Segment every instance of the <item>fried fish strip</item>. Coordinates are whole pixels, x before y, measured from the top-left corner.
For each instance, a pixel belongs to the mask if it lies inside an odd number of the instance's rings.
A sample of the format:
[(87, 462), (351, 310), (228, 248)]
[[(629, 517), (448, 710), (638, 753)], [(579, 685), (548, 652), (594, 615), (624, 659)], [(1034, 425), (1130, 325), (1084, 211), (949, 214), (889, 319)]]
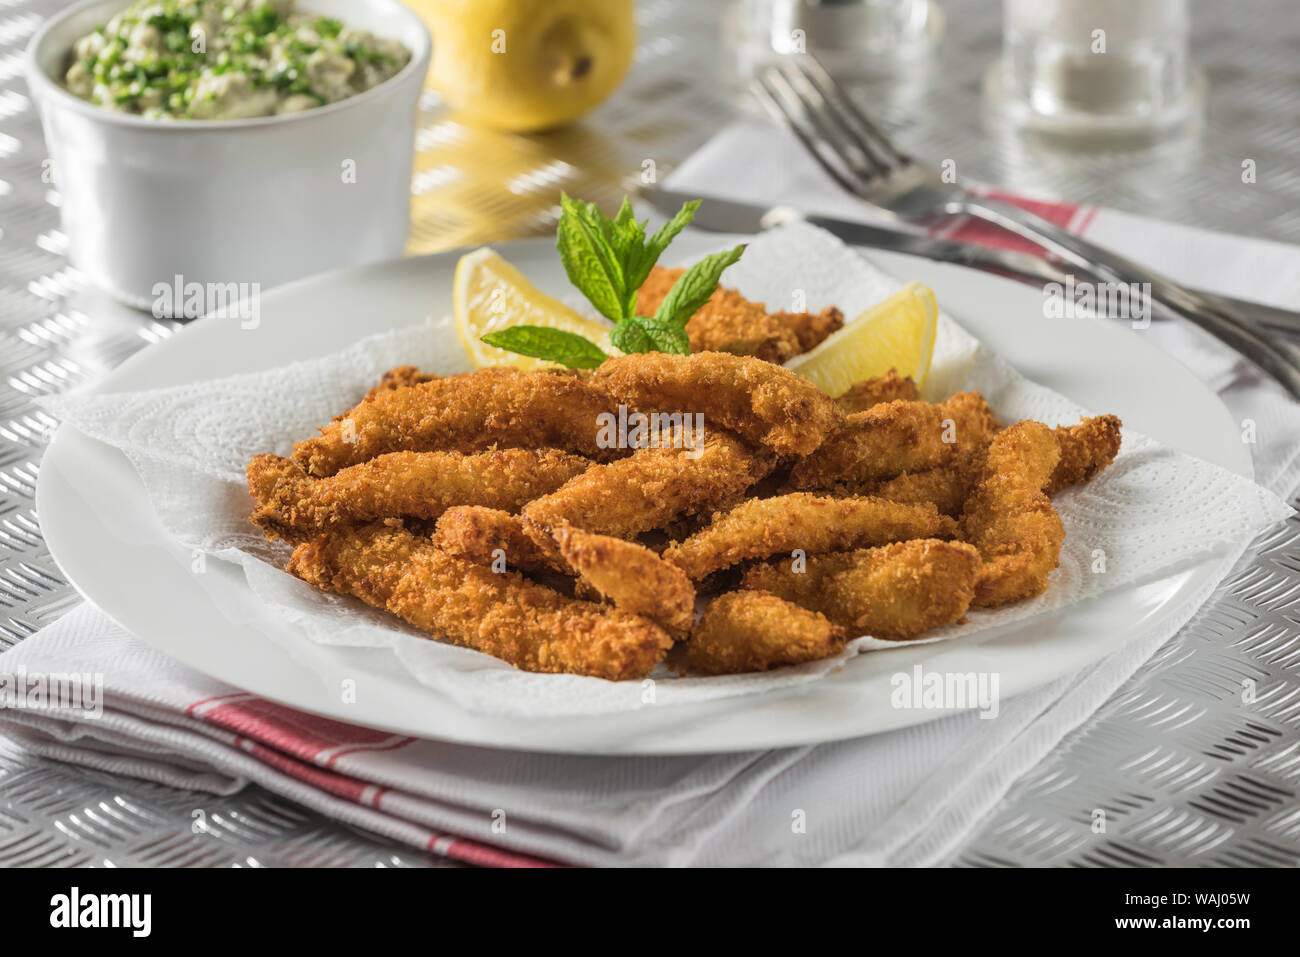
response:
[(687, 355), (651, 353), (615, 357), (604, 362), (593, 375), (596, 382), (608, 388), (620, 401), (643, 412), (702, 413), (709, 428), (733, 431), (751, 442), (782, 454), (804, 455), (818, 447), (839, 421), (831, 400), (807, 380), (779, 366), (751, 357), (740, 357), (718, 352), (704, 352)]
[(875, 548), (807, 557), (806, 568), (796, 572), (788, 560), (769, 562), (749, 568), (742, 580), (742, 587), (766, 590), (801, 606), (817, 611), (856, 635), (866, 634), (884, 640), (908, 640), (934, 628), (960, 620), (972, 602), (981, 561), (978, 551), (969, 544), (928, 539), (902, 542)]
[(663, 557), (684, 570), (692, 579), (699, 580), (713, 572), (747, 560), (800, 550), (808, 555), (873, 546), (910, 539), (951, 537), (957, 531), (953, 519), (939, 514), (933, 505), (905, 505), (872, 498), (837, 498), (806, 493), (793, 493), (766, 499), (751, 499), (725, 513), (719, 513), (705, 529), (665, 550)]
[(809, 352), (844, 326), (844, 315), (837, 307), (826, 307), (817, 313), (780, 311), (771, 315), (781, 324), (794, 333), (798, 340), (800, 352)]
[(838, 483), (830, 492), (838, 497), (851, 496), (866, 496), (882, 498), (904, 504), (933, 503), (940, 513), (956, 518), (960, 516), (969, 493), (981, 476), (987, 445), (973, 449), (959, 449), (954, 464), (917, 472), (907, 472), (886, 481)]
[(883, 481), (906, 472), (916, 472), (952, 464), (960, 449), (986, 444), (996, 422), (983, 397), (976, 393), (958, 393), (939, 405), (898, 399), (845, 417), (840, 428), (810, 455), (797, 463), (791, 474), (790, 486), (799, 489), (829, 489), (841, 482)]
[[(763, 304), (750, 302), (733, 290), (719, 286), (707, 302), (689, 319), (686, 328), (693, 352), (712, 351), (751, 356), (775, 363), (782, 363), (801, 351), (798, 338), (795, 332), (767, 313)], [(639, 315), (652, 316), (684, 270), (656, 266), (637, 293), (637, 310)]]
[[(755, 357), (780, 364), (797, 354), (810, 350), (843, 325), (843, 315), (838, 309), (828, 308), (818, 314), (781, 312), (768, 314), (764, 304), (749, 301), (734, 290), (719, 286), (710, 299), (691, 317), (686, 327), (693, 352), (713, 351)], [(652, 316), (684, 270), (656, 266), (637, 293), (638, 315)]]
[(287, 570), (324, 590), (355, 596), (368, 604), (391, 612), (409, 623), (459, 644), (497, 657), (525, 671), (587, 675), (612, 680), (643, 678), (662, 660), (673, 641), (661, 627), (641, 617), (564, 596), (547, 587), (527, 581), (513, 573), (496, 574), (486, 567), (453, 557), (395, 524), (377, 523), (365, 527), (337, 530), (297, 546)]
[(834, 399), (835, 405), (846, 415), (868, 410), (878, 404), (895, 401), (920, 401), (920, 392), (912, 378), (899, 376), (894, 368), (884, 375), (860, 381), (850, 386), (848, 390)]
[(553, 491), (591, 465), (589, 459), (554, 450), (504, 449), (472, 454), (449, 452), (393, 452), (344, 469), (327, 478), (313, 479), (294, 461), (274, 455), (256, 455), (246, 468), (249, 489), (256, 503), (251, 520), (270, 535), (294, 541), (339, 524), (355, 524), (393, 517), (435, 519), (453, 505), (477, 505), (513, 511), (537, 497)]
[[(420, 371), (417, 366), (409, 365), (395, 367), (385, 372), (378, 383), (368, 392), (363, 402), (383, 393), (435, 380), (437, 376)], [(349, 414), (345, 412), (340, 418)]]
[(745, 444), (724, 433), (715, 432), (706, 439), (698, 455), (690, 449), (645, 448), (612, 463), (593, 466), (553, 492), (540, 497), (523, 508), (523, 516), (544, 530), (567, 523), (590, 532), (628, 538), (665, 526), (679, 517), (706, 514), (743, 492), (764, 475), (767, 466), (758, 460)]
[(437, 376), (421, 372), (415, 365), (396, 366), (384, 372), (377, 384), (371, 388), (357, 405), (334, 416), (331, 421), (337, 422), (349, 417), (359, 408), (379, 395), (409, 386), (435, 380)]
[(1046, 491), (1052, 495), (1067, 487), (1090, 481), (1113, 462), (1121, 446), (1121, 420), (1113, 414), (1084, 419), (1079, 425), (1060, 427), (1053, 430), (1060, 452), (1060, 460), (1053, 472)]
[(567, 571), (553, 543), (549, 549), (539, 546), (527, 532), (520, 517), (501, 510), (477, 506), (458, 506), (447, 509), (438, 520), (433, 540), (435, 545), (451, 555), (477, 564), (490, 566), (502, 558), (507, 569), (518, 569), (531, 572)]
[(960, 515), (969, 490), (969, 479), (966, 471), (956, 466), (948, 466), (917, 472), (906, 472), (892, 479), (882, 482), (855, 484), (840, 486), (833, 490), (834, 494), (865, 495), (884, 499), (903, 504), (916, 504), (933, 503), (940, 513), (956, 517)]
[(399, 451), (480, 451), (494, 447), (550, 447), (598, 458), (609, 458), (608, 451), (597, 446), (598, 415), (616, 408), (607, 391), (585, 376), (563, 371), (526, 372), (507, 368), (485, 368), (472, 373), (431, 380), (406, 387), (377, 392), (346, 415), (323, 427), (320, 436), (297, 443), (291, 457), (312, 476), (323, 477), (382, 454)]
[(764, 591), (742, 590), (725, 594), (713, 600), (704, 611), (687, 645), (686, 664), (689, 669), (709, 675), (759, 671), (826, 658), (839, 653), (844, 647), (845, 630), (817, 612), (807, 610)]
[(1002, 430), (990, 444), (982, 477), (966, 504), (962, 519), (963, 537), (977, 548), (984, 561), (977, 580), (973, 607), (991, 607), (1038, 595), (1047, 588), (1049, 572), (1057, 567), (1064, 536), (1064, 526), (1045, 492), (1061, 457), (1054, 431), (1039, 422), (1023, 421)]
[(689, 629), (694, 619), (695, 589), (685, 574), (644, 546), (605, 535), (592, 534), (569, 525), (563, 525), (553, 531), (564, 559), (581, 577), (582, 581), (624, 611), (642, 616), (658, 623), (671, 632), (682, 633)]

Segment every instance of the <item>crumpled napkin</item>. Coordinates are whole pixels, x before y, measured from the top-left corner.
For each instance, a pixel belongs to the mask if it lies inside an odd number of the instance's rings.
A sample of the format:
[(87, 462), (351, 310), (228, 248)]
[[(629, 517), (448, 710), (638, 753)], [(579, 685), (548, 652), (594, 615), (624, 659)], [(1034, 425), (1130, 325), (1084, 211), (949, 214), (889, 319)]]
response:
[[(139, 393), (62, 395), (42, 400), (47, 411), (91, 436), (121, 449), (132, 461), (163, 524), (181, 543), (243, 566), (252, 594), (282, 614), (287, 630), (324, 644), (389, 648), (416, 679), (472, 712), (537, 717), (617, 713), (649, 706), (641, 682), (616, 683), (576, 675), (533, 675), (467, 649), (429, 640), (391, 616), (309, 586), (282, 571), (288, 548), (268, 542), (247, 522), (250, 506), (243, 473), (249, 457), (267, 451), (287, 454), (294, 443), (355, 402), (390, 367), (410, 363), (440, 375), (463, 371), (469, 366), (449, 319), (369, 336), (343, 352), (266, 371)], [(1283, 500), (1247, 479), (1126, 430), (1117, 462), (1089, 485), (1062, 493), (1055, 501), (1066, 528), (1066, 542), (1049, 590), (1034, 600), (970, 615), (968, 623), (936, 631), (926, 641), (948, 640), (1058, 609), (1113, 588), (1160, 575), (1199, 558), (1226, 543), (1239, 544), (1292, 513)], [(802, 222), (757, 236), (724, 281), (752, 299), (790, 308), (796, 296), (811, 310), (837, 304), (850, 318), (902, 286), (830, 235)], [(1033, 418), (1051, 425), (1073, 423), (1089, 412), (1019, 374), (948, 317), (941, 315), (928, 391), (933, 399), (964, 388), (981, 390), (1003, 422)], [(656, 672), (653, 707), (663, 708), (740, 695), (755, 695), (820, 679), (856, 655), (892, 645), (862, 636), (837, 657), (768, 673), (702, 678)], [(1104, 572), (1093, 571), (1099, 548), (1105, 554)]]

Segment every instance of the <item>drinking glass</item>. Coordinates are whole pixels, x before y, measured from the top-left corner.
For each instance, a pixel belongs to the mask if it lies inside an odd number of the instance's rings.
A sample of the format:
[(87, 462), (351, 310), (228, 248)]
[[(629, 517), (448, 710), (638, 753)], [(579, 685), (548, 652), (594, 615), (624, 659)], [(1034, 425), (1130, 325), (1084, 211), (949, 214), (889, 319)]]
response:
[(1018, 127), (1052, 136), (1104, 145), (1148, 143), (1183, 134), (1199, 124), (1203, 100), (1203, 79), (1189, 61), (1189, 21), (1187, 0), (1004, 0), (1003, 53), (985, 77), (985, 99), (991, 115)]
[(742, 78), (774, 56), (806, 52), (813, 52), (828, 70), (839, 76), (890, 74), (906, 68), (932, 49), (942, 31), (942, 14), (932, 0), (735, 0), (729, 12), (729, 33), (736, 52), (738, 72)]

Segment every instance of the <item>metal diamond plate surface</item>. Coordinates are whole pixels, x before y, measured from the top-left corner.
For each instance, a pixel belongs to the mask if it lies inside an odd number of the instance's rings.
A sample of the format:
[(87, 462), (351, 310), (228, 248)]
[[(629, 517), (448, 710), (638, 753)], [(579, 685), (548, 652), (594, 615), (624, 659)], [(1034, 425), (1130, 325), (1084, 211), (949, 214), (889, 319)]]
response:
[[(958, 857), (958, 863), (974, 866), (1300, 866), (1300, 636), (1297, 600), (1300, 595), (1300, 520), (1262, 537), (1193, 620), (1141, 668), (1090, 721), (1065, 739), (1046, 760), (1016, 784), (975, 840)], [(1104, 812), (1105, 832), (1093, 832), (1098, 809)], [(1247, 681), (1253, 683), (1253, 702), (1242, 700)]]
[[(966, 866), (1300, 866), (1300, 522), (1259, 541), (1207, 606), (1097, 713), (1016, 786), (955, 862)], [(1122, 208), (1195, 225), (1290, 241), (1300, 235), (1300, 75), (1293, 70), (1300, 20), (1287, 0), (1234, 4), (1194, 0), (1194, 56), (1210, 80), (1206, 128), (1200, 139), (1159, 155), (1071, 156), (1033, 153), (1009, 138), (989, 135), (979, 123), (981, 74), (999, 51), (1001, 25), (996, 6), (984, 0), (939, 0), (947, 20), (945, 43), (927, 71), (906, 85), (867, 89), (873, 111), (919, 156), (956, 158), (967, 176), (1031, 193)], [(23, 48), (40, 24), (67, 0), (0, 0), (0, 649), (19, 642), (81, 601), (47, 553), (33, 503), (39, 457), (55, 423), (32, 406), (32, 398), (93, 381), (136, 351), (171, 334), (176, 327), (106, 303), (66, 264), (56, 194), (42, 176), (45, 145), (21, 75)], [(614, 199), (652, 175), (662, 177), (746, 104), (725, 68), (733, 57), (722, 38), (723, 0), (646, 0), (640, 5), (641, 41), (633, 76), (592, 121), (570, 130), (530, 138), (474, 131), (444, 116), (435, 93), (425, 95), (418, 137), (410, 251), (422, 252), (548, 231), (560, 187), (596, 200)], [(348, 829), (253, 786), (227, 798), (191, 793), (33, 758), (0, 739), (0, 866), (431, 866), (447, 862)], [(1246, 158), (1256, 160), (1259, 181), (1249, 190), (1231, 189)], [(210, 831), (193, 834), (194, 809), (203, 809)], [(1245, 678), (1255, 682), (1255, 703), (1240, 700)], [(1093, 829), (1097, 809), (1105, 811), (1106, 832)]]

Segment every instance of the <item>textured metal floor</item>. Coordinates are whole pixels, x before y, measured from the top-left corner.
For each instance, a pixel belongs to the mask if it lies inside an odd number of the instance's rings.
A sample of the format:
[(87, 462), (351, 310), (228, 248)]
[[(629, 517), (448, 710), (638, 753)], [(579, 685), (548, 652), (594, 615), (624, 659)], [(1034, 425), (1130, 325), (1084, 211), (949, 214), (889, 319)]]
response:
[[(1216, 595), (1182, 632), (1167, 644), (1085, 725), (1012, 789), (984, 829), (960, 856), (960, 863), (975, 866), (998, 865), (1300, 867), (1300, 519), (1293, 519), (1257, 543), (1258, 552), (1234, 570)], [(1095, 810), (1105, 810), (1106, 834), (1092, 833)], [(1254, 681), (1255, 702), (1243, 704), (1243, 682)]]
[[(1262, 555), (1235, 572), (1217, 599), (1099, 712), (1018, 785), (958, 859), (965, 865), (1041, 864), (1091, 866), (1300, 865), (1300, 525), (1293, 523), (1261, 543)], [(1300, 78), (1293, 65), (1300, 38), (1300, 16), (1287, 0), (1237, 4), (1194, 1), (1197, 57), (1210, 79), (1208, 125), (1203, 139), (1162, 155), (1062, 157), (1031, 152), (980, 128), (979, 79), (998, 49), (1001, 21), (989, 0), (940, 0), (949, 22), (945, 45), (928, 74), (906, 89), (867, 89), (872, 107), (919, 156), (958, 158), (965, 175), (1028, 192), (1098, 203), (1204, 226), (1291, 241), (1300, 239)], [(21, 76), (23, 47), (43, 19), (64, 0), (0, 0), (0, 648), (20, 641), (80, 601), (44, 549), (33, 501), (37, 464), (53, 423), (31, 406), (32, 397), (89, 382), (175, 328), (114, 306), (83, 287), (64, 259), (55, 194), (42, 177), (45, 146)], [(635, 75), (590, 125), (537, 138), (481, 134), (444, 119), (435, 96), (427, 96), (417, 144), (412, 251), (425, 251), (549, 230), (557, 188), (601, 200), (638, 184), (649, 160), (661, 177), (733, 114), (717, 31), (721, 2), (650, 0), (641, 4), (642, 38)], [(344, 828), (256, 788), (218, 799), (33, 759), (0, 742), (0, 865), (412, 866), (443, 862)], [(1236, 189), (1242, 158), (1256, 159), (1259, 179), (1252, 189)], [(1242, 679), (1256, 680), (1259, 700), (1249, 709), (1239, 703)], [(1092, 812), (1104, 807), (1111, 825), (1103, 836), (1091, 833)], [(210, 831), (193, 833), (194, 809), (204, 809)]]

